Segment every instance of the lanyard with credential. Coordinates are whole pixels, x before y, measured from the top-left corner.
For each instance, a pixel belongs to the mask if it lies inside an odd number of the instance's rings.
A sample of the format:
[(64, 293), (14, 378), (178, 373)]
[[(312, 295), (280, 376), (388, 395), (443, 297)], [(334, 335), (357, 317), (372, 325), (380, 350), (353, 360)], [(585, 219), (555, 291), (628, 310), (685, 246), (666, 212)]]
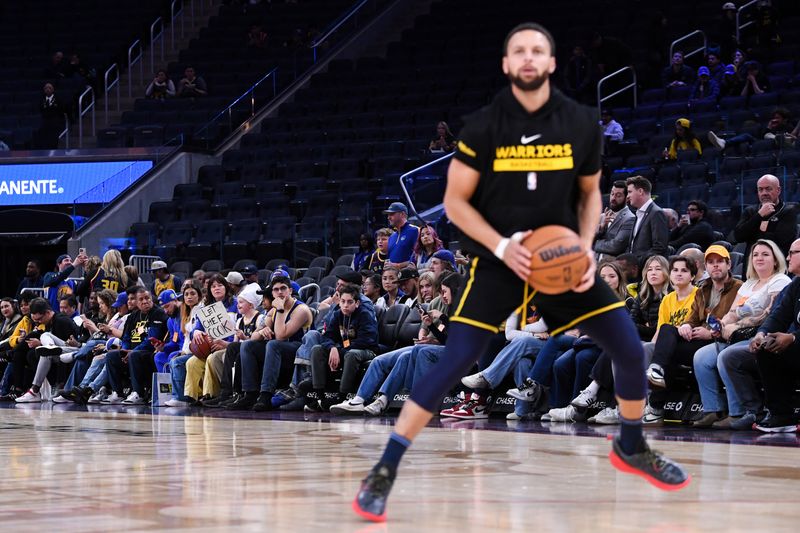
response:
[(340, 325), (340, 335), (342, 339), (342, 344), (343, 348), (349, 348), (350, 344), (349, 333), (349, 328), (351, 321), (351, 317), (343, 316), (342, 325)]

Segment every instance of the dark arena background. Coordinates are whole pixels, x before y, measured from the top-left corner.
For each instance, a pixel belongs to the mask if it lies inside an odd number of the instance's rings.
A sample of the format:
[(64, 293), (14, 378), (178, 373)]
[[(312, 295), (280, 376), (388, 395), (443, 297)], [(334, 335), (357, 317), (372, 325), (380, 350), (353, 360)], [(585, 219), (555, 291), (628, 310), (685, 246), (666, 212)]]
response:
[[(427, 324), (431, 311), (453, 311), (439, 294), (470, 280), (471, 253), (442, 207), (447, 171), (467, 115), (492, 101), (509, 83), (501, 68), (503, 38), (518, 23), (535, 20), (553, 32), (557, 67), (549, 86), (592, 108), (603, 131), (601, 187), (604, 205), (595, 246), (602, 276), (626, 300), (645, 343), (665, 321), (670, 256), (687, 255), (699, 269), (695, 282), (718, 291), (706, 253), (724, 258), (730, 283), (749, 282), (715, 318), (743, 333), (734, 346), (727, 331), (648, 373), (653, 392), (644, 419), (647, 440), (691, 471), (693, 483), (681, 492), (665, 493), (613, 469), (606, 458), (620, 419), (612, 389), (592, 371), (601, 350), (577, 331), (551, 337), (535, 308), (510, 317), (479, 364), (445, 397), (439, 413), (409, 451), (393, 494), (388, 524), (392, 531), (579, 531), (794, 531), (800, 514), (800, 454), (797, 427), (799, 366), (781, 377), (784, 418), (767, 409), (773, 376), (764, 377), (748, 343), (762, 324), (782, 324), (769, 332), (795, 358), (792, 278), (800, 272), (797, 209), (800, 192), (800, 2), (785, 0), (722, 1), (484, 0), (42, 0), (31, 2), (0, 0), (0, 297), (0, 425), (1, 513), (9, 530), (33, 532), (77, 522), (82, 531), (385, 530), (362, 522), (350, 509), (351, 498), (383, 447), (422, 364), (415, 355), (440, 342)], [(351, 331), (328, 329), (346, 283), (362, 291), (358, 314), (369, 323), (368, 358), (313, 366), (328, 339)], [(636, 246), (636, 206), (624, 205), (642, 184), (644, 179), (667, 227), (646, 252)], [(768, 274), (748, 265), (758, 237), (774, 241)], [(277, 331), (274, 318), (284, 311), (308, 318), (289, 335)], [(713, 331), (712, 301), (698, 304), (693, 328)], [(535, 136), (521, 139), (519, 155), (534, 153)], [(659, 283), (646, 270), (654, 262), (664, 271)], [(664, 354), (657, 341), (645, 350)]]

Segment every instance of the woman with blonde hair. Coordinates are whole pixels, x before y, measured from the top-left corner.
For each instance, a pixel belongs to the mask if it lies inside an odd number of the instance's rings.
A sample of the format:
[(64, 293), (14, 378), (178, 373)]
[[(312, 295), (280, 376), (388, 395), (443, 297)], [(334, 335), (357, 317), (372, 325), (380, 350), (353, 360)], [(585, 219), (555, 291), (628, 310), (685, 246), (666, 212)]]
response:
[(669, 265), (666, 257), (655, 255), (648, 258), (645, 262), (643, 270), (643, 278), (639, 286), (638, 295), (634, 301), (630, 313), (642, 340), (649, 343), (655, 333), (658, 320), (658, 312), (661, 301), (671, 290), (671, 285), (669, 279)]
[(118, 293), (124, 290), (128, 284), (128, 277), (124, 269), (125, 266), (120, 253), (117, 249), (108, 250), (104, 255), (100, 267), (91, 279), (91, 291), (98, 292), (104, 289), (108, 289)]
[(421, 274), (418, 282), (419, 288), (419, 294), (421, 303), (429, 304), (432, 300), (438, 296), (436, 280), (436, 276), (432, 271), (428, 271)]

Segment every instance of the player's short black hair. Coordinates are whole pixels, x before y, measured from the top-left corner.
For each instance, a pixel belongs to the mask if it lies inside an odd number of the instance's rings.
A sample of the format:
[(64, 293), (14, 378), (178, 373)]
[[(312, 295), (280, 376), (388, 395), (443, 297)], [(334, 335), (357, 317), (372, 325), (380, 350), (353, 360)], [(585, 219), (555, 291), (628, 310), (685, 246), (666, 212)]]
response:
[(554, 38), (550, 32), (540, 24), (532, 22), (525, 22), (514, 27), (506, 36), (504, 40), (502, 50), (503, 56), (507, 56), (507, 50), (508, 44), (512, 36), (519, 32), (529, 30), (535, 31), (543, 34), (548, 40), (550, 47), (550, 53), (551, 57), (555, 56), (556, 47)]

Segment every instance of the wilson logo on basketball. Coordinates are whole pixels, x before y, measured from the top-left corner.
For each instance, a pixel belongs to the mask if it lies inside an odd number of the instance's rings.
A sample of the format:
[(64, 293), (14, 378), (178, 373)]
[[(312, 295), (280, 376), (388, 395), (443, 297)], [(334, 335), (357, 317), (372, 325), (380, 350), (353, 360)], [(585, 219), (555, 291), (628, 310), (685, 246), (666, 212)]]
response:
[(581, 253), (582, 249), (580, 245), (578, 245), (567, 247), (559, 245), (559, 246), (543, 250), (539, 252), (540, 261), (546, 262), (572, 254)]

